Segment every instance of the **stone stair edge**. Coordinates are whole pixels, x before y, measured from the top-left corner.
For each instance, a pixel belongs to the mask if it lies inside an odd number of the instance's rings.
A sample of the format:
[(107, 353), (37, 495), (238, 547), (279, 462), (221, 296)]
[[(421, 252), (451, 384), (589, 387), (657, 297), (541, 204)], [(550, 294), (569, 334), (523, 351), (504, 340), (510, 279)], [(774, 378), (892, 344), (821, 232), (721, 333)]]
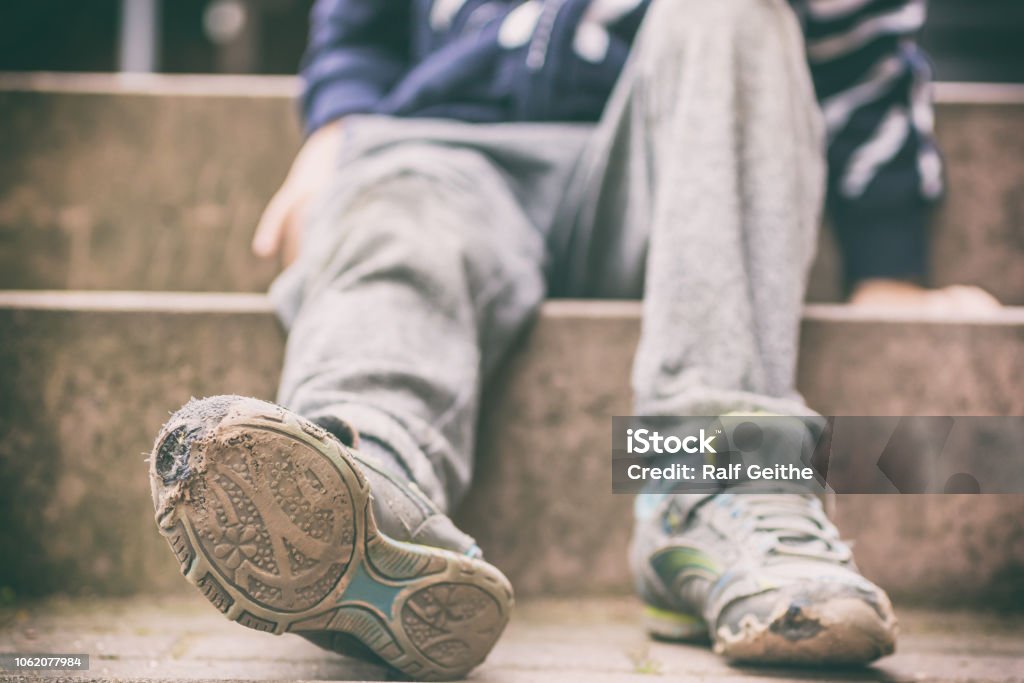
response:
[[(278, 75), (212, 74), (153, 74), (74, 72), (0, 72), (0, 92), (40, 92), (76, 94), (102, 94), (180, 96), (270, 97), (289, 98), (297, 95), (301, 86), (296, 76)], [(934, 85), (935, 100), (939, 105), (974, 104), (995, 104), (1024, 105), (1024, 84), (1011, 83), (938, 81)]]
[[(236, 292), (194, 292), (115, 290), (0, 290), (0, 309), (128, 313), (146, 312), (161, 313), (206, 313), (273, 314), (273, 308), (267, 294)], [(989, 315), (979, 314), (937, 315), (927, 311), (864, 309), (840, 303), (813, 303), (804, 305), (804, 320), (821, 322), (859, 322), (905, 324), (946, 324), (996, 326), (1011, 326), (1024, 325), (1024, 306), (1005, 306)], [(577, 319), (640, 319), (642, 312), (641, 301), (602, 299), (549, 299), (541, 307), (541, 315), (550, 318)]]
[(123, 290), (0, 290), (0, 308), (10, 309), (91, 312), (120, 312), (124, 313), (145, 312), (171, 313), (273, 313), (273, 308), (266, 294), (242, 292), (198, 292)]
[(301, 86), (296, 76), (224, 74), (155, 74), (133, 73), (65, 72), (0, 72), (0, 92), (27, 92), (57, 94), (155, 96), (205, 96), (291, 98), (297, 96)]

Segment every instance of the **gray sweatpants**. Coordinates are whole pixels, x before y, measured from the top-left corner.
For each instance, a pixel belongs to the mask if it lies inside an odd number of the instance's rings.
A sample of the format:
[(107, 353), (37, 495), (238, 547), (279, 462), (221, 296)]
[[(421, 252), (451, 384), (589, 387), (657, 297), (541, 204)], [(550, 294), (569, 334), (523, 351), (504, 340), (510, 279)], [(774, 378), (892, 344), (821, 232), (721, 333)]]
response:
[(346, 120), (347, 139), (330, 189), (310, 213), (299, 259), (274, 283), (271, 294), (290, 333), (278, 401), (314, 420), (347, 424), (363, 437), (390, 446), (418, 484), (443, 509), (450, 509), (469, 486), (481, 386), (546, 296), (643, 298), (643, 326), (632, 379), (636, 414), (683, 415), (758, 409), (797, 415), (809, 412), (794, 388), (799, 318), (817, 230), (824, 180), (823, 134), (797, 21), (785, 0), (657, 0), (649, 11), (625, 70), (599, 124), (472, 124), (450, 121), (354, 116)]

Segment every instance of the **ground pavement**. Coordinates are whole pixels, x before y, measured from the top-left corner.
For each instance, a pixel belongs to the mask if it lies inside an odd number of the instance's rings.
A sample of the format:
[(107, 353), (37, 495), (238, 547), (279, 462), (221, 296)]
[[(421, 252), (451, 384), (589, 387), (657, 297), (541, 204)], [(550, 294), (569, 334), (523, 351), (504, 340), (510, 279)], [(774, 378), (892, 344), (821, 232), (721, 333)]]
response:
[[(730, 683), (734, 681), (1024, 681), (1024, 617), (975, 612), (947, 612), (908, 608), (899, 610), (902, 634), (897, 653), (868, 668), (842, 670), (730, 667), (703, 647), (649, 641), (639, 629), (639, 603), (625, 596), (570, 600), (532, 600), (518, 606), (505, 635), (484, 665), (471, 674), (471, 681), (505, 683), (544, 681), (603, 683), (647, 682), (672, 679)], [(388, 680), (385, 670), (324, 651), (294, 636), (274, 636), (252, 631), (226, 620), (199, 597), (57, 600), (0, 611), (0, 652), (39, 653), (90, 653), (90, 670), (73, 674), (81, 680), (166, 681), (257, 680)], [(17, 675), (0, 673), (1, 681), (19, 680)]]

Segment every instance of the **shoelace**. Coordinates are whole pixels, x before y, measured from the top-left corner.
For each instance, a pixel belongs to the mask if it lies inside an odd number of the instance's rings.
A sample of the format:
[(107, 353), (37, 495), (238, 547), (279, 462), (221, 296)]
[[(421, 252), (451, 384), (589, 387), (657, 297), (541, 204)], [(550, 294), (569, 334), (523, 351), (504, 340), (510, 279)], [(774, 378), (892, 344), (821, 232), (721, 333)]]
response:
[(748, 493), (737, 495), (734, 509), (749, 520), (754, 533), (767, 535), (771, 540), (768, 546), (768, 553), (779, 556), (793, 556), (837, 562), (847, 562), (853, 554), (850, 549), (839, 537), (838, 531), (825, 515), (814, 496), (797, 494), (762, 494)]

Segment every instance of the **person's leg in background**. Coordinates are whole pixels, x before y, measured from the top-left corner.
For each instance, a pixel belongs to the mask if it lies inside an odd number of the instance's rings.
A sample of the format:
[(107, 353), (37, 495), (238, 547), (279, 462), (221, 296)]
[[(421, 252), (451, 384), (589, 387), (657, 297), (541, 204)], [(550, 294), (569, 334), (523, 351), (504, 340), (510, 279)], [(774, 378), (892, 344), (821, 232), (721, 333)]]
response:
[[(568, 273), (561, 287), (570, 295), (643, 297), (643, 330), (632, 373), (636, 415), (715, 415), (752, 411), (798, 415), (812, 415), (794, 388), (799, 328), (807, 275), (815, 245), (824, 187), (823, 131), (807, 67), (800, 26), (786, 0), (656, 0), (649, 9), (631, 58), (575, 179), (582, 204), (565, 257)], [(651, 631), (661, 636), (686, 638), (710, 634), (717, 650), (737, 660), (797, 662), (865, 662), (892, 651), (895, 621), (885, 593), (858, 575), (848, 551), (812, 494), (728, 494), (720, 495), (639, 495), (631, 560), (640, 592), (648, 605)]]
[(371, 654), (415, 678), (459, 678), (484, 659), (504, 628), (512, 602), (512, 588), (499, 572), (479, 558), (479, 548), (444, 515), (469, 485), (481, 378), (531, 317), (544, 295), (545, 240), (498, 168), (484, 155), (470, 149), (421, 141), (404, 122), (368, 119), (347, 124), (356, 132), (334, 184), (309, 221), (298, 261), (276, 282), (271, 294), (290, 332), (278, 406), (235, 396), (192, 402), (173, 417), (159, 437), (151, 473), (161, 527), (175, 548), (201, 546), (206, 564), (189, 576), (231, 619), (260, 630), (297, 632), (331, 650)]

